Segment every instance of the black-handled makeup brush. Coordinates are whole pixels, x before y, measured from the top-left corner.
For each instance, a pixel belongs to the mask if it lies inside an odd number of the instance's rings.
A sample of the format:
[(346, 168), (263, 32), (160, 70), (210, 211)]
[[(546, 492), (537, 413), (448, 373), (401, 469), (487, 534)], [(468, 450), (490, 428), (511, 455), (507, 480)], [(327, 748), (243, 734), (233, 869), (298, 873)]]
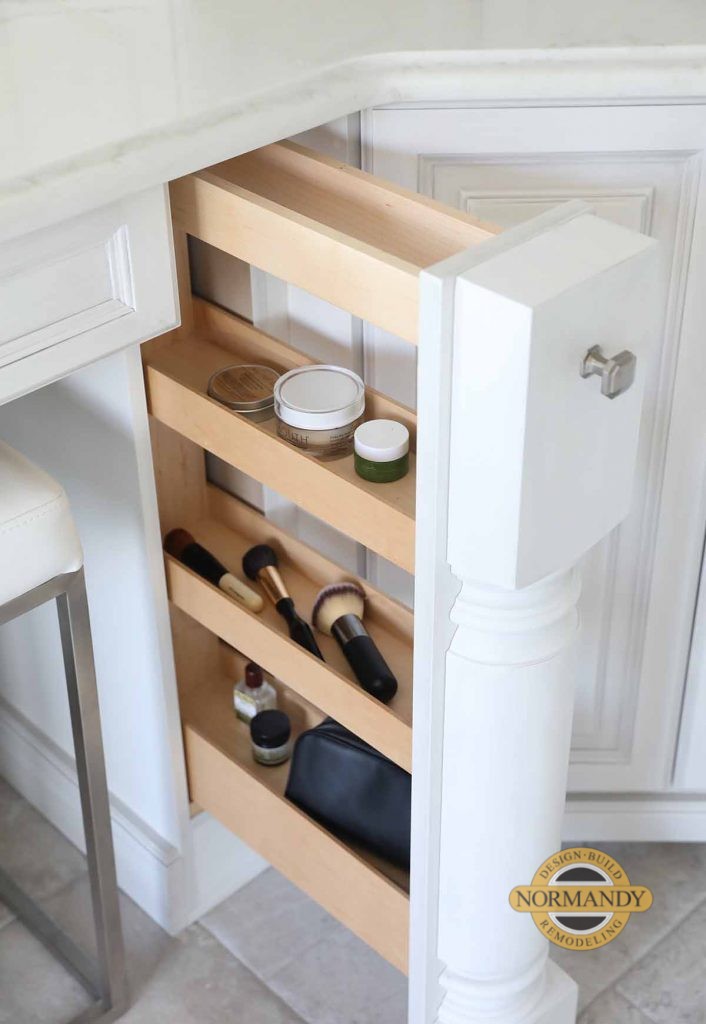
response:
[(221, 562), (205, 548), (196, 542), (193, 536), (187, 531), (181, 528), (175, 528), (164, 537), (164, 550), (205, 579), (254, 612), (260, 612), (264, 606), (260, 594), (231, 574)]
[(316, 629), (333, 636), (340, 646), (362, 688), (382, 702), (387, 704), (397, 692), (397, 681), (374, 642), (363, 626), (365, 593), (360, 585), (352, 581), (327, 585), (318, 593), (312, 613), (312, 621)]
[(248, 578), (261, 584), (267, 596), (287, 623), (290, 637), (301, 646), (322, 660), (324, 660), (310, 626), (296, 612), (294, 603), (287, 590), (278, 569), (278, 559), (274, 550), (269, 545), (261, 544), (253, 547), (246, 552), (242, 560), (243, 571)]

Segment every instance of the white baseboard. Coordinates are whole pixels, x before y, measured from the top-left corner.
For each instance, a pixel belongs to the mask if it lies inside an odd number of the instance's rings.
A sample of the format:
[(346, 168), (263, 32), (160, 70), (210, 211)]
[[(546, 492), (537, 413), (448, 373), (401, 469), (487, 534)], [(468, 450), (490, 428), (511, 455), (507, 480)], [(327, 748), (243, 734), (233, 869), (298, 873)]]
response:
[(571, 796), (567, 801), (562, 834), (565, 841), (681, 842), (706, 842), (706, 795), (667, 793), (663, 794), (592, 794)]
[[(111, 796), (111, 815), (118, 884), (129, 897), (170, 934), (177, 933), (245, 884), (267, 867), (267, 863), (207, 814), (199, 814), (191, 820), (185, 850), (181, 852), (156, 833), (117, 799)], [(83, 828), (76, 772), (73, 760), (8, 704), (0, 698), (0, 774), (30, 803), (79, 849), (85, 852)]]
[(192, 923), (257, 876), (269, 866), (267, 862), (209, 814), (202, 812), (191, 819), (190, 894), (188, 905), (185, 909), (188, 919), (185, 924)]

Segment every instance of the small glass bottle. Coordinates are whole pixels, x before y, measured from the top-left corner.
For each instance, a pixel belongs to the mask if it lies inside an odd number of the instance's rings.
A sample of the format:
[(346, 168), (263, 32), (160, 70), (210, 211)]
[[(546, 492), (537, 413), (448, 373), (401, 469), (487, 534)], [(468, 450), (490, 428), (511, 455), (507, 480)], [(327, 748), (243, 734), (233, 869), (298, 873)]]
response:
[(234, 709), (238, 718), (247, 723), (261, 711), (276, 709), (277, 705), (277, 694), (275, 688), (263, 678), (262, 670), (257, 664), (250, 662), (245, 666), (245, 678), (235, 684), (233, 694)]

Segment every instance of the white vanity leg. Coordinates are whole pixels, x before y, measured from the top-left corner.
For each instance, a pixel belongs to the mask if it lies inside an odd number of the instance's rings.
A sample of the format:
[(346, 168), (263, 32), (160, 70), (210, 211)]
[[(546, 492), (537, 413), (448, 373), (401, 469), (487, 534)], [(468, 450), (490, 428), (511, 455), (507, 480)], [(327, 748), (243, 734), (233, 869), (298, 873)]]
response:
[(548, 960), (548, 943), (529, 916), (512, 911), (508, 898), (513, 886), (530, 882), (541, 862), (560, 848), (560, 830), (565, 798), (574, 692), (573, 649), (577, 626), (578, 572), (569, 570), (512, 592), (464, 581), (451, 615), (458, 627), (447, 656), (443, 756), (439, 922), (439, 958), (445, 966), (441, 979), (444, 995), (438, 1017), (439, 1024), (571, 1024), (576, 1019), (576, 983)]
[[(630, 508), (646, 359), (658, 324), (650, 302), (660, 258), (653, 240), (607, 223), (576, 204), (567, 204), (424, 270), (420, 276), (420, 340), (418, 362), (417, 537), (416, 547), (412, 868), (410, 944), (410, 1024), (573, 1024), (577, 993), (575, 983), (548, 960), (548, 943), (529, 915), (515, 912), (508, 901), (513, 887), (531, 884), (536, 871), (559, 849), (566, 788), (575, 677), (573, 659), (577, 627), (578, 565), (583, 555), (624, 519)], [(611, 351), (637, 369), (634, 386), (614, 392), (585, 375), (586, 355), (609, 339)]]

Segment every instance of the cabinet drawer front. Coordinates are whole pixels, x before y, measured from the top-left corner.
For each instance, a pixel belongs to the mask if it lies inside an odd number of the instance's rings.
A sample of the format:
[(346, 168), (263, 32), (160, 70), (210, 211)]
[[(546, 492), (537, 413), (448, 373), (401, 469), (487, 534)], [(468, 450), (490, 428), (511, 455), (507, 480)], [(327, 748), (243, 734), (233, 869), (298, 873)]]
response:
[(103, 240), (55, 260), (29, 266), (0, 280), (0, 306), (7, 311), (0, 325), (0, 365), (7, 364), (121, 317), (135, 312), (128, 244), (128, 230), (123, 226)]
[(165, 191), (160, 187), (1, 246), (0, 250), (0, 401), (33, 389), (124, 346), (142, 341), (173, 326), (177, 320), (173, 281), (171, 240)]

